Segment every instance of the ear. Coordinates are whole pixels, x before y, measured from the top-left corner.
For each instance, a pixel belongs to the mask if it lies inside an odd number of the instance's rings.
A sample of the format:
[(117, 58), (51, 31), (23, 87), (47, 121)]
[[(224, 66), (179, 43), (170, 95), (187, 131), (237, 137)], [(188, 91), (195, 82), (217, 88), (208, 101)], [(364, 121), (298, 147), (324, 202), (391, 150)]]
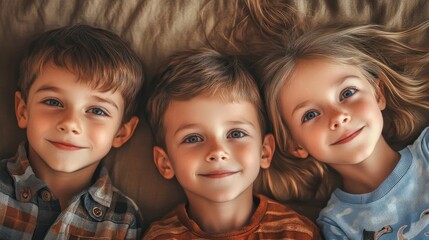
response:
[(309, 153), (304, 149), (300, 147), (296, 147), (295, 149), (291, 151), (292, 155), (298, 158), (300, 158), (304, 159), (308, 157), (309, 155)]
[(155, 146), (153, 148), (153, 154), (154, 162), (158, 170), (162, 176), (166, 179), (172, 179), (174, 176), (174, 170), (171, 165), (168, 155), (161, 147)]
[(28, 116), (26, 103), (22, 96), (21, 92), (17, 91), (15, 93), (15, 112), (17, 120), (18, 126), (21, 128), (26, 128), (27, 126), (27, 124)]
[(291, 141), (291, 145), (290, 143), (288, 147), (288, 152), (292, 154), (294, 157), (304, 159), (308, 157), (309, 155), (309, 154), (305, 149), (300, 146), (299, 146), (293, 141)]
[(270, 166), (275, 149), (275, 142), (273, 134), (266, 134), (263, 141), (262, 148), (261, 164), (260, 165), (261, 168), (266, 169)]
[(112, 146), (116, 148), (119, 148), (131, 138), (138, 124), (139, 120), (139, 119), (137, 116), (133, 116), (128, 122), (122, 125), (116, 134), (115, 138), (114, 138)]
[(377, 85), (376, 90), (376, 96), (377, 100), (380, 110), (384, 110), (386, 107), (386, 103), (384, 87), (381, 83), (381, 81), (378, 77), (377, 79), (375, 79)]

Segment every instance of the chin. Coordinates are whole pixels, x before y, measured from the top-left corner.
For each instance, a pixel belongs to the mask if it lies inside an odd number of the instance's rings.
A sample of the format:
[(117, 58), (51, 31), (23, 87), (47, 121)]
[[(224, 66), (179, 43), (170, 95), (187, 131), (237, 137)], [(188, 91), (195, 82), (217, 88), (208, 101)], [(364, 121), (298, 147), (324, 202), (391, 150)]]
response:
[(363, 149), (361, 150), (356, 152), (355, 154), (351, 155), (352, 157), (347, 161), (350, 162), (352, 164), (359, 164), (370, 158), (373, 152), (373, 150), (369, 149)]

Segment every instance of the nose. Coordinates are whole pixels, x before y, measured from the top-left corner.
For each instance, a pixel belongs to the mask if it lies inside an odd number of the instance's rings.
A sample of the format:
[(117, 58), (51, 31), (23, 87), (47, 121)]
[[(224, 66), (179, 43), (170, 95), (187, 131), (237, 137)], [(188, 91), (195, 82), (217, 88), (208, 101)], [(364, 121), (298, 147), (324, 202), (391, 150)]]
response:
[(80, 134), (82, 130), (80, 120), (77, 113), (75, 111), (71, 110), (66, 110), (62, 118), (58, 123), (57, 126), (57, 130), (64, 133)]
[(329, 125), (331, 130), (335, 130), (350, 122), (351, 118), (351, 116), (343, 111), (336, 109), (334, 110), (332, 110), (331, 116), (330, 123)]
[(218, 142), (215, 142), (211, 144), (211, 148), (206, 158), (206, 161), (209, 162), (215, 161), (226, 160), (230, 157), (222, 144)]

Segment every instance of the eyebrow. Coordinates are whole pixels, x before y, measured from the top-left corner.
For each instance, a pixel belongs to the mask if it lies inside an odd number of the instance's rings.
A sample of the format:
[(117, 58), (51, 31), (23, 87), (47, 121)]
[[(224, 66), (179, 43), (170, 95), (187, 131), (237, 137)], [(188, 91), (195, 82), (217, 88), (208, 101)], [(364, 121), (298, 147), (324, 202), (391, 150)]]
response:
[[(195, 123), (191, 123), (189, 124), (185, 124), (181, 126), (175, 131), (173, 136), (174, 136), (179, 132), (183, 130), (194, 128), (198, 126), (199, 125)], [(257, 127), (252, 122), (248, 121), (227, 121), (226, 124), (231, 125), (249, 125), (255, 127)]]
[(193, 123), (189, 123), (191, 124), (186, 124), (182, 125), (174, 132), (173, 136), (176, 136), (178, 132), (188, 129), (189, 129), (193, 128), (197, 126), (197, 124)]
[[(47, 85), (42, 85), (38, 90), (37, 88), (36, 93), (47, 91), (49, 91), (61, 93), (62, 91), (62, 89), (54, 86)], [(107, 98), (103, 98), (99, 96), (93, 95), (92, 98), (96, 99), (96, 101), (108, 104), (112, 106), (118, 110), (119, 110), (119, 108), (117, 104), (113, 101)]]
[[(334, 84), (339, 85), (340, 85), (347, 80), (351, 78), (358, 78), (358, 76), (354, 75), (348, 75), (341, 77), (336, 81), (335, 80)], [(309, 101), (307, 100), (298, 104), (293, 110), (291, 114), (292, 115), (296, 114), (294, 113), (307, 105)]]
[(61, 89), (57, 87), (48, 85), (42, 85), (38, 90), (37, 88), (36, 93), (46, 91), (61, 92)]
[(93, 96), (93, 98), (97, 99), (97, 101), (104, 103), (106, 103), (112, 106), (118, 110), (119, 110), (119, 108), (115, 102), (109, 99), (100, 97), (98, 96)]

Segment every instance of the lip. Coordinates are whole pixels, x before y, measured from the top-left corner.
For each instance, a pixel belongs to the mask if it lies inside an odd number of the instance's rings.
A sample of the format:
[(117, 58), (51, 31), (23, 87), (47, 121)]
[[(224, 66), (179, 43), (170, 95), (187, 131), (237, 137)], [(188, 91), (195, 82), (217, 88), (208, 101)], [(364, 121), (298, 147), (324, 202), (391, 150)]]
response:
[(52, 145), (59, 149), (69, 151), (79, 150), (85, 148), (69, 143), (65, 142), (61, 142), (53, 141), (48, 140)]
[(215, 170), (207, 173), (201, 174), (197, 174), (203, 177), (212, 178), (222, 178), (230, 176), (235, 174), (239, 172), (239, 171), (220, 170), (219, 170)]
[(340, 139), (332, 144), (330, 145), (337, 145), (344, 144), (351, 141), (352, 140), (359, 135), (362, 131), (364, 127), (363, 127), (351, 133), (347, 132), (340, 137)]

